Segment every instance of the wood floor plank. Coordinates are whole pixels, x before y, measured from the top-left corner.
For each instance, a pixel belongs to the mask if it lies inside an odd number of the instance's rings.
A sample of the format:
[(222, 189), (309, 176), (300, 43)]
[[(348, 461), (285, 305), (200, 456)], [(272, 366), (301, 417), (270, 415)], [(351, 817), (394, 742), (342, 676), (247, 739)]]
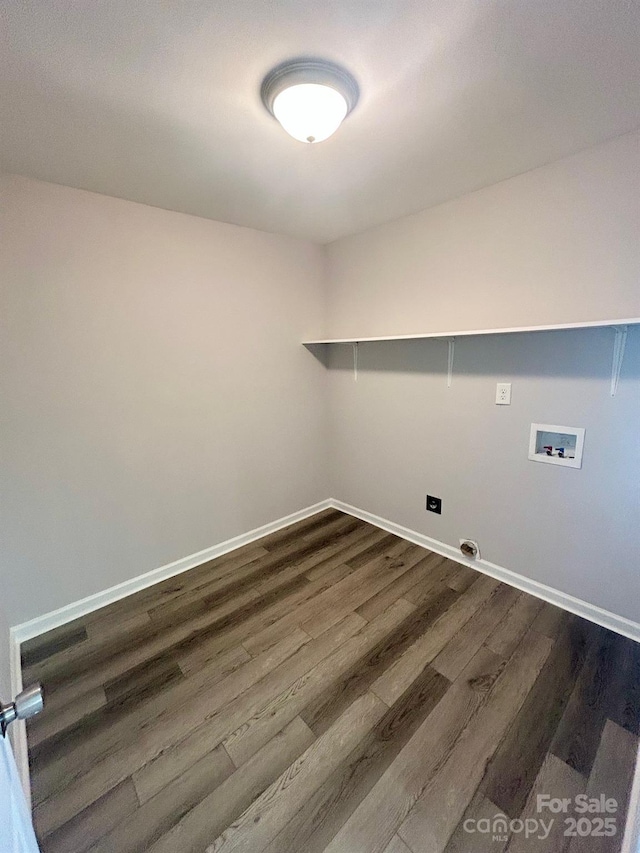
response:
[[(424, 576), (425, 571), (420, 562), (398, 579), (381, 590), (355, 609), (356, 613), (368, 621), (374, 618), (396, 601), (403, 596), (403, 592), (415, 583), (415, 578), (419, 576)], [(410, 585), (406, 586), (405, 579)], [(415, 570), (419, 571), (414, 574)]]
[(386, 533), (379, 541), (357, 555), (351, 558), (347, 562), (355, 569), (360, 568), (366, 564), (386, 555), (390, 549), (408, 544), (406, 542), (393, 534)]
[(529, 629), (542, 607), (544, 602), (522, 592), (513, 606), (487, 639), (485, 644), (497, 654), (506, 658), (510, 657), (524, 635)]
[[(322, 524), (318, 523), (321, 514), (317, 514), (288, 527), (279, 532), (291, 531), (296, 540), (299, 538), (310, 539), (316, 537), (321, 530), (326, 534), (331, 534), (340, 527), (341, 524), (356, 523), (364, 527), (368, 526), (366, 522), (354, 516), (334, 508), (328, 508)], [(275, 533), (263, 538), (260, 543), (267, 547), (271, 536), (277, 537), (278, 531)]]
[(577, 836), (573, 838), (569, 847), (569, 853), (616, 853), (620, 850), (624, 829), (624, 817), (626, 813), (638, 748), (638, 739), (635, 735), (607, 719), (588, 782), (586, 793), (589, 798), (596, 798), (604, 794), (607, 799), (615, 799), (618, 809), (616, 816), (617, 832), (615, 836), (596, 835), (592, 833), (585, 837)]
[(128, 777), (89, 807), (81, 811), (55, 832), (48, 835), (40, 830), (41, 848), (43, 853), (82, 853), (95, 841), (106, 834), (120, 821), (135, 813), (138, 806), (138, 802), (132, 780)]
[(103, 708), (108, 702), (103, 688), (98, 688), (85, 696), (82, 703), (76, 703), (56, 709), (54, 713), (48, 713), (37, 716), (27, 721), (28, 737), (29, 750), (34, 750), (47, 740), (73, 727), (88, 715)]
[(62, 626), (62, 628), (56, 629), (48, 634), (45, 642), (39, 638), (25, 642), (21, 648), (22, 665), (28, 674), (39, 671), (35, 669), (37, 664), (41, 663), (56, 654), (69, 648), (84, 643), (88, 638), (86, 628), (82, 626), (72, 627)]
[(295, 615), (301, 607), (314, 600), (333, 584), (337, 576), (341, 578), (349, 574), (348, 567), (339, 567), (332, 574), (314, 582), (310, 582), (295, 592), (291, 593), (250, 617), (246, 617), (220, 634), (215, 633), (209, 638), (200, 638), (199, 642), (189, 646), (183, 655), (180, 646), (175, 653), (183, 671), (197, 672), (211, 664), (215, 665), (219, 655), (234, 644), (241, 643), (254, 656), (265, 651), (274, 644), (274, 639), (282, 638), (300, 627)]
[(50, 699), (55, 698), (48, 675), (53, 671), (63, 671), (71, 664), (83, 658), (91, 652), (108, 649), (111, 644), (127, 634), (137, 635), (140, 631), (148, 629), (151, 621), (147, 611), (124, 614), (116, 618), (100, 618), (93, 614), (89, 614), (81, 620), (76, 620), (73, 624), (81, 624), (87, 632), (87, 638), (84, 642), (70, 646), (50, 656), (31, 667), (23, 668), (23, 677), (25, 682), (39, 680), (47, 683), (49, 687), (47, 692)]
[[(574, 803), (576, 795), (586, 793), (587, 779), (552, 754), (548, 754), (543, 764), (520, 817), (522, 820), (533, 819), (545, 821), (545, 825), (540, 831), (528, 838), (522, 833), (512, 834), (508, 848), (508, 853), (565, 853), (571, 840), (565, 833), (566, 827), (564, 813), (554, 814), (547, 810), (538, 810), (537, 798), (539, 794), (562, 799), (568, 798)], [(573, 815), (573, 808), (566, 814)]]
[(399, 836), (395, 835), (391, 840), (386, 848), (385, 847), (384, 853), (412, 853), (409, 849)]
[[(211, 690), (195, 695), (186, 689), (178, 695), (177, 691), (183, 684), (174, 689), (174, 696), (181, 695), (182, 704), (171, 703), (152, 720), (146, 713), (138, 726), (131, 726), (130, 718), (115, 725), (90, 742), (61, 757), (32, 777), (34, 800), (37, 804), (34, 810), (34, 819), (39, 830), (44, 836), (64, 823), (76, 813), (88, 806), (106, 792), (172, 746), (188, 733), (211, 718), (269, 672), (275, 669), (309, 641), (304, 632), (298, 632), (259, 658), (253, 659)], [(46, 792), (49, 798), (39, 801), (40, 796)]]
[(575, 684), (573, 691), (550, 746), (550, 751), (555, 755), (584, 776), (589, 776), (598, 748), (608, 709), (609, 689), (615, 673), (614, 636), (603, 630), (592, 644)]
[(152, 707), (137, 694), (135, 703), (125, 703), (124, 707), (113, 704), (82, 718), (76, 727), (63, 731), (58, 743), (52, 740), (47, 743), (52, 749), (48, 754), (41, 750), (38, 757), (38, 766), (32, 774), (32, 794), (34, 803), (40, 803), (47, 791), (56, 790), (73, 780), (74, 775), (81, 775), (82, 768), (124, 747), (152, 724), (157, 717), (167, 709), (178, 709), (202, 696), (204, 701), (215, 690), (215, 700), (212, 707), (239, 694), (270, 670), (278, 665), (309, 639), (304, 633), (298, 630), (293, 632), (268, 653), (246, 666), (252, 658), (242, 649), (234, 649), (222, 655), (215, 665), (192, 675), (188, 682), (184, 681), (169, 685), (163, 694), (154, 696)]
[(148, 612), (151, 620), (156, 626), (165, 624), (170, 620), (175, 623), (188, 619), (209, 607), (219, 607), (229, 601), (247, 599), (247, 594), (252, 591), (257, 595), (256, 587), (258, 582), (276, 574), (277, 570), (270, 574), (265, 574), (264, 569), (269, 560), (270, 554), (265, 550), (263, 554), (257, 556), (251, 561), (243, 564), (232, 571), (206, 581), (202, 581), (198, 586), (186, 589), (180, 593), (149, 607)]
[(326, 847), (326, 853), (382, 853), (439, 765), (449, 753), (460, 734), (482, 702), (481, 696), (462, 685), (454, 684), (446, 693), (369, 793)]
[(517, 591), (505, 585), (500, 585), (492, 596), (479, 609), (464, 626), (447, 644), (442, 651), (438, 654), (433, 663), (434, 668), (450, 680), (454, 681), (474, 656), (494, 628), (514, 603), (517, 597)]
[(506, 849), (508, 842), (504, 837), (491, 832), (479, 831), (484, 829), (483, 822), (489, 821), (489, 827), (493, 826), (494, 818), (500, 814), (500, 809), (483, 795), (478, 793), (474, 797), (448, 843), (445, 849), (445, 853), (488, 853), (501, 853)]
[(487, 646), (482, 646), (460, 674), (455, 682), (464, 684), (473, 691), (481, 695), (487, 695), (504, 669), (507, 661), (492, 651)]
[[(338, 648), (349, 638), (358, 632), (362, 623), (359, 617), (348, 617), (321, 637), (306, 644), (284, 662), (230, 702), (223, 704), (218, 700), (219, 709), (213, 710), (211, 698), (201, 708), (189, 708), (187, 718), (178, 723), (166, 723), (161, 719), (155, 722), (156, 734), (147, 734), (147, 741), (138, 745), (140, 751), (132, 757), (127, 754), (127, 759), (139, 765), (133, 776), (142, 801), (157, 792), (165, 784), (188, 769), (201, 756), (203, 743), (210, 748), (225, 739), (247, 719), (256, 714), (258, 709), (283, 692)], [(113, 773), (119, 772), (117, 761)]]
[[(320, 531), (324, 538), (310, 542), (294, 542), (267, 553), (267, 559), (258, 560), (241, 572), (235, 571), (233, 578), (236, 589), (240, 583), (243, 588), (251, 583), (252, 577), (263, 585), (271, 578), (287, 573), (288, 578), (312, 572), (315, 566), (324, 567), (328, 561), (336, 565), (343, 561), (343, 556), (359, 553), (371, 542), (380, 541), (380, 531), (373, 530), (366, 525), (356, 523), (353, 519), (345, 519), (342, 523), (342, 529), (328, 537)], [(224, 577), (206, 588), (201, 587), (195, 592), (199, 598), (205, 595), (211, 605), (215, 605), (229, 584), (229, 577), (226, 572)]]
[(448, 581), (449, 586), (453, 589), (459, 592), (464, 592), (474, 583), (478, 576), (478, 572), (468, 566), (460, 565), (451, 576)]
[(400, 599), (385, 612), (364, 626), (357, 634), (337, 646), (335, 650), (314, 667), (303, 674), (276, 696), (255, 708), (251, 714), (224, 740), (225, 746), (238, 767), (242, 764), (294, 716), (305, 711), (337, 683), (341, 685), (345, 673), (351, 671), (356, 663), (401, 624), (412, 611), (412, 607)]
[(447, 691), (451, 683), (428, 665), (411, 687), (358, 744), (313, 796), (308, 799), (286, 826), (265, 849), (264, 853), (321, 853), (392, 762)]
[(133, 812), (129, 817), (123, 815), (116, 826), (90, 847), (87, 853), (142, 853), (172, 830), (179, 821), (235, 772), (235, 767), (223, 747), (220, 745), (206, 754), (183, 775), (174, 780)]
[[(125, 719), (130, 721), (124, 725), (135, 725), (134, 720), (145, 715), (144, 708), (153, 702), (155, 713), (165, 704), (178, 701), (171, 693), (160, 702), (155, 688), (165, 689), (175, 682), (171, 681), (151, 686), (150, 690), (141, 691), (137, 689), (108, 703), (102, 689), (98, 690), (95, 697), (90, 693), (82, 697), (82, 701), (74, 701), (65, 706), (52, 708), (47, 700), (47, 713), (35, 718), (32, 722), (41, 721), (44, 726), (43, 734), (32, 739), (29, 733), (30, 758), (33, 764), (39, 765), (40, 770), (61, 756), (66, 756), (76, 748)], [(206, 684), (210, 689), (252, 658), (241, 646), (221, 653), (215, 663), (215, 668), (209, 667), (191, 680), (188, 688), (195, 692)]]
[(431, 587), (430, 579), (434, 572), (434, 568), (445, 560), (438, 555), (428, 554), (420, 559), (416, 564), (392, 583), (385, 587), (357, 608), (356, 612), (368, 621), (383, 611), (395, 601), (417, 585)]
[(569, 620), (566, 624), (561, 641), (553, 641), (552, 649), (515, 720), (490, 762), (481, 786), (486, 797), (498, 806), (500, 810), (514, 820), (520, 815), (567, 704), (579, 670), (585, 659), (585, 646), (582, 631), (575, 631), (575, 620)]
[(326, 521), (325, 525), (321, 528), (319, 527), (313, 528), (311, 525), (308, 529), (295, 534), (294, 541), (301, 538), (306, 541), (320, 543), (319, 547), (322, 548), (329, 543), (331, 538), (334, 534), (342, 531), (347, 527), (352, 530), (363, 529), (368, 529), (370, 526), (362, 520), (336, 510), (336, 514), (334, 518)]
[(562, 626), (569, 616), (567, 612), (545, 601), (540, 610), (532, 623), (533, 629), (553, 639), (557, 637)]
[(448, 585), (448, 581), (457, 571), (458, 565), (452, 561), (437, 554), (430, 554), (424, 559), (428, 560), (431, 566), (431, 570), (427, 578), (418, 581), (402, 595), (409, 601), (416, 606), (420, 606), (424, 600), (432, 594), (432, 590), (437, 586)]
[(196, 806), (185, 814), (171, 829), (149, 848), (150, 853), (200, 853), (244, 812), (316, 739), (300, 718), (295, 718), (246, 763), (235, 772)]
[(355, 662), (351, 668), (338, 679), (330, 690), (323, 693), (318, 702), (309, 705), (301, 715), (304, 720), (317, 736), (327, 730), (353, 700), (368, 690), (381, 674), (385, 672), (391, 663), (395, 660), (424, 633), (442, 613), (446, 611), (458, 595), (452, 589), (443, 590), (430, 601), (424, 604), (418, 610), (412, 610), (396, 628), (388, 634), (369, 652)]
[(285, 615), (291, 618), (277, 617), (274, 613), (274, 621), (269, 624), (261, 630), (256, 630), (256, 632), (243, 641), (243, 646), (254, 656), (264, 651), (292, 630), (293, 627), (299, 627), (300, 619), (296, 618), (300, 607), (306, 603), (311, 601), (327, 589), (343, 580), (354, 571), (345, 564), (340, 564), (317, 580), (310, 582), (304, 596), (299, 596), (294, 607), (290, 607)]
[(307, 543), (297, 552), (296, 561), (299, 565), (305, 557), (326, 556), (326, 549), (331, 549), (339, 538), (343, 539), (354, 532), (367, 526), (362, 520), (343, 514), (341, 519), (329, 528), (306, 535), (300, 540), (300, 544)]
[(616, 636), (614, 640), (613, 652), (615, 657), (614, 674), (609, 689), (609, 694), (607, 704), (607, 717), (625, 729), (636, 735), (640, 734), (640, 644), (621, 636)]
[[(270, 638), (270, 632), (279, 630), (284, 626), (301, 626), (316, 615), (323, 620), (321, 625), (310, 626), (314, 632), (313, 636), (317, 636), (345, 615), (353, 611), (368, 593), (372, 595), (385, 584), (385, 572), (389, 562), (415, 547), (402, 543), (394, 542), (389, 551), (388, 558), (378, 556), (373, 557), (353, 568), (350, 560), (347, 564), (351, 570), (344, 578), (336, 583), (327, 583), (327, 576), (314, 583), (314, 588), (318, 587), (318, 593), (298, 603), (295, 609), (289, 608), (282, 614), (279, 621), (274, 619), (267, 626), (266, 640)], [(254, 641), (259, 644), (264, 641), (265, 635), (258, 631)], [(405, 569), (404, 564), (393, 570), (398, 577)], [(309, 633), (308, 628), (303, 629)]]
[(357, 529), (337, 542), (326, 547), (319, 559), (315, 556), (304, 559), (299, 564), (304, 571), (307, 578), (312, 581), (318, 580), (337, 566), (368, 549), (373, 545), (382, 541), (386, 535), (382, 530), (366, 525), (362, 528)]
[[(214, 589), (216, 585), (222, 585), (232, 579), (240, 578), (252, 570), (268, 557), (270, 552), (262, 545), (257, 543), (251, 543), (243, 547), (206, 562), (187, 572), (182, 573), (162, 584), (138, 594), (142, 597), (137, 607), (144, 607), (146, 612), (153, 611), (160, 614), (159, 608), (172, 603), (185, 602), (193, 599), (193, 597)], [(114, 621), (123, 615), (119, 609), (110, 616)]]
[[(252, 656), (243, 644), (219, 652), (211, 661), (201, 662), (196, 667), (191, 660), (187, 666), (184, 661), (178, 661), (181, 670), (186, 677), (206, 671), (208, 675), (207, 681), (210, 685), (222, 679), (233, 672), (248, 661)], [(268, 648), (271, 648), (279, 642), (285, 641), (293, 632), (277, 637)], [(213, 672), (209, 675), (210, 670), (209, 663), (214, 663)]]
[(528, 635), (512, 657), (496, 682), (473, 725), (466, 728), (445, 762), (429, 783), (397, 832), (415, 853), (441, 853), (445, 848), (456, 826), (470, 802), (481, 780), (485, 767), (526, 698), (549, 654), (553, 644), (549, 638), (533, 632)]
[(115, 687), (108, 695), (106, 704), (90, 712), (85, 706), (84, 697), (82, 702), (72, 703), (70, 707), (77, 706), (88, 712), (75, 723), (59, 731), (40, 744), (32, 747), (30, 753), (31, 761), (39, 764), (41, 768), (60, 760), (64, 762), (69, 752), (84, 745), (87, 741), (112, 727), (116, 722), (127, 718), (134, 711), (138, 712), (141, 706), (151, 703), (165, 690), (176, 683), (185, 682), (182, 674), (176, 664), (169, 662), (162, 669), (154, 665), (151, 671), (145, 671), (141, 666), (138, 681), (128, 679)]
[[(364, 522), (354, 517), (336, 510), (330, 510), (325, 516), (318, 518), (317, 516), (308, 518), (261, 538), (258, 543), (270, 551), (279, 552), (282, 548), (286, 548), (290, 544), (297, 546), (301, 541), (315, 542), (318, 548), (322, 548), (326, 542), (331, 540), (335, 534), (348, 528), (353, 529), (357, 526), (365, 526)], [(284, 541), (278, 543), (280, 538)]]
[(281, 545), (296, 541), (301, 537), (322, 530), (326, 530), (332, 523), (343, 521), (345, 516), (338, 510), (329, 508), (310, 517), (261, 538), (260, 543), (266, 550), (272, 550)]
[(170, 658), (159, 658), (128, 671), (124, 675), (105, 682), (104, 688), (108, 703), (112, 703), (132, 694), (142, 692), (150, 688), (155, 691), (160, 686), (184, 679), (184, 676), (179, 666)]
[(390, 707), (408, 687), (427, 663), (431, 662), (444, 647), (461, 629), (477, 610), (493, 593), (499, 582), (486, 576), (481, 576), (466, 592), (459, 596), (446, 612), (439, 617), (426, 633), (404, 652), (374, 683), (371, 689)]
[(349, 753), (383, 716), (387, 709), (384, 703), (371, 693), (366, 693), (355, 701), (324, 735), (319, 738), (227, 829), (207, 849), (208, 853), (232, 853), (249, 849), (260, 853), (286, 825), (308, 799), (325, 781), (341, 762), (344, 755)]
[[(53, 701), (66, 704), (92, 690), (106, 680), (117, 678), (135, 667), (147, 662), (154, 656), (162, 656), (169, 653), (180, 654), (184, 642), (186, 648), (197, 645), (199, 635), (206, 639), (208, 628), (215, 635), (219, 616), (215, 613), (208, 613), (189, 623), (167, 631), (156, 629), (146, 635), (144, 641), (138, 642), (139, 638), (131, 640), (130, 644), (113, 654), (106, 654), (102, 660), (98, 650), (89, 659), (77, 662), (83, 666), (80, 670), (74, 667), (56, 677), (44, 680), (45, 689)], [(231, 638), (229, 644), (236, 644)]]
[(151, 620), (147, 610), (121, 613), (111, 619), (96, 617), (96, 613), (90, 614), (83, 620), (88, 636), (88, 644), (99, 647), (104, 647), (109, 645), (122, 635), (134, 634), (149, 625)]
[(287, 597), (299, 590), (308, 586), (310, 582), (294, 566), (289, 569), (268, 575), (244, 587), (237, 586), (203, 598), (197, 604), (198, 610), (209, 614), (215, 609), (216, 619), (205, 627), (199, 636), (185, 638), (173, 652), (182, 655), (197, 647), (200, 642), (219, 636), (230, 627), (237, 624), (266, 609), (272, 604)]
[(423, 558), (424, 550), (419, 546), (403, 544), (389, 550), (388, 554), (364, 565), (343, 581), (328, 590), (314, 602), (314, 612), (300, 623), (300, 627), (312, 637), (317, 637), (346, 614), (355, 610), (359, 606), (382, 589), (386, 588)]

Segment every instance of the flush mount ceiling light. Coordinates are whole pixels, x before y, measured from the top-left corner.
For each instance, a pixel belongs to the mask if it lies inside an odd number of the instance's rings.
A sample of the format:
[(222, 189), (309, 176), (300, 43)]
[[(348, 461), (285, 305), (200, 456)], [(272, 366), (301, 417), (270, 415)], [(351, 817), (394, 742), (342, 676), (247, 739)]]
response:
[(358, 83), (350, 73), (338, 65), (319, 59), (296, 59), (285, 62), (273, 69), (264, 79), (261, 89), (263, 104), (293, 138), (306, 143), (320, 142), (332, 135), (355, 106), (359, 95)]

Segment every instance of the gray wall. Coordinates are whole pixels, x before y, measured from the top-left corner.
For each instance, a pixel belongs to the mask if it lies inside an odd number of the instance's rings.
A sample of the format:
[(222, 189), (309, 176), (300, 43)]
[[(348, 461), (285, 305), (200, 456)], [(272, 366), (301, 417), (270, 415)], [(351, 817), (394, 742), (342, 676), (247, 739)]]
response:
[[(636, 133), (423, 213), (322, 248), (310, 244), (17, 177), (0, 182), (0, 359), (3, 544), (0, 567), (7, 619), (12, 625), (141, 574), (332, 495), (455, 546), (462, 535), (478, 539), (485, 558), (616, 612), (640, 620), (638, 579), (640, 370), (638, 330), (631, 332), (619, 395), (608, 396), (613, 331), (602, 330), (458, 340), (453, 388), (446, 389), (447, 343), (435, 341), (362, 345), (359, 383), (353, 384), (350, 348), (330, 350), (330, 371), (298, 342), (312, 337), (388, 334), (640, 315), (637, 181), (640, 134)], [(531, 420), (587, 427), (584, 468), (577, 471), (528, 462), (527, 445)], [(495, 381), (514, 381), (512, 407), (494, 406)], [(439, 518), (423, 510), (427, 490), (444, 498), (444, 515)]]
[(631, 133), (615, 140), (411, 216), (328, 245), (329, 311), (327, 337), (378, 336), (427, 332), (493, 328), (640, 317), (640, 132)]
[[(453, 383), (447, 388), (447, 343), (441, 340), (360, 344), (358, 382), (353, 379), (351, 346), (333, 346), (329, 351), (333, 496), (456, 547), (463, 536), (478, 540), (484, 558), (621, 615), (640, 621), (640, 328), (629, 332), (626, 356), (617, 397), (609, 396), (614, 331), (602, 329), (457, 339)], [(532, 462), (527, 459), (530, 422), (586, 427), (583, 467), (580, 471)], [(513, 382), (511, 407), (495, 406), (496, 381)], [(426, 493), (442, 497), (444, 513), (440, 516), (425, 511)]]
[[(484, 558), (617, 613), (640, 620), (640, 442), (639, 330), (632, 331), (618, 397), (608, 395), (614, 331), (600, 330), (457, 339), (453, 388), (446, 388), (447, 343), (443, 341), (366, 344), (359, 346), (360, 381), (352, 383), (350, 348), (333, 347), (329, 353), (332, 426), (332, 471), (334, 496), (456, 547), (461, 536), (478, 539)], [(328, 245), (328, 337), (374, 336), (640, 317), (640, 132), (636, 132), (423, 212)], [(587, 427), (584, 466), (580, 471), (546, 465), (527, 460), (530, 422), (544, 422)], [(513, 381), (512, 407), (494, 405), (496, 381)], [(424, 512), (426, 492), (443, 497), (442, 517)]]
[(0, 186), (1, 399), (2, 523), (5, 534), (0, 558), (3, 602), (10, 624), (17, 624), (327, 498), (325, 370), (299, 343), (306, 335), (319, 333), (323, 314), (321, 250), (312, 244), (21, 178), (5, 178)]

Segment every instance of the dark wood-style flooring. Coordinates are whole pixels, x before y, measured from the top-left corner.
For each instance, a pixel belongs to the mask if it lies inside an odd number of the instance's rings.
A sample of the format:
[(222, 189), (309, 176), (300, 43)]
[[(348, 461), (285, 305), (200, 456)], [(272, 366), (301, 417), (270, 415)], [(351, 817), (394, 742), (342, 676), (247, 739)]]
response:
[[(28, 727), (36, 831), (44, 853), (232, 853), (430, 853), (462, 851), (614, 851), (620, 848), (638, 740), (640, 693), (640, 656), (635, 643), (340, 512), (329, 510), (26, 643), (22, 651), (25, 682), (41, 679), (47, 693), (46, 711)], [(569, 798), (584, 794), (617, 799), (616, 836), (564, 836), (566, 814), (536, 814), (537, 794)], [(498, 813), (511, 819), (556, 818), (547, 838), (526, 841), (518, 823), (508, 837), (464, 830), (483, 826)]]

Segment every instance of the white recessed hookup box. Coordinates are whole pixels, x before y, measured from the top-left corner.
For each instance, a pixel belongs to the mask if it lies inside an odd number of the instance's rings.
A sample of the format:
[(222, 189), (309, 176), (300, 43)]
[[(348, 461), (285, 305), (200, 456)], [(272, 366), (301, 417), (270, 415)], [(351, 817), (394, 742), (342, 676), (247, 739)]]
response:
[(531, 428), (528, 459), (534, 461), (574, 468), (581, 468), (584, 443), (585, 429), (581, 428), (546, 424), (532, 423)]

